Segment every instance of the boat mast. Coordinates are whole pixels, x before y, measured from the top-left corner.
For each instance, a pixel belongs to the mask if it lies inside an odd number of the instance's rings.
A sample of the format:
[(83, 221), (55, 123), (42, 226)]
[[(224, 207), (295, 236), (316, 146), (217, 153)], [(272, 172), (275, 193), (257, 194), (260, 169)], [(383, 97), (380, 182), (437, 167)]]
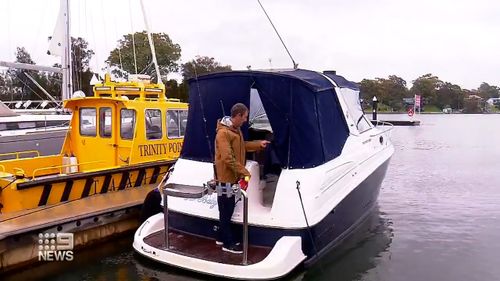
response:
[(162, 82), (159, 67), (157, 62), (155, 49), (153, 40), (150, 32), (146, 14), (143, 2), (143, 0), (140, 1), (144, 20), (146, 30), (150, 47), (152, 54), (152, 58), (155, 69), (157, 76), (157, 82), (158, 84), (162, 84)]
[(63, 36), (64, 52), (61, 57), (62, 71), (62, 99), (65, 100), (70, 99), (73, 91), (72, 86), (72, 70), (71, 47), (70, 22), (70, 17), (69, 0), (61, 0), (61, 8), (63, 12), (64, 20), (64, 29)]

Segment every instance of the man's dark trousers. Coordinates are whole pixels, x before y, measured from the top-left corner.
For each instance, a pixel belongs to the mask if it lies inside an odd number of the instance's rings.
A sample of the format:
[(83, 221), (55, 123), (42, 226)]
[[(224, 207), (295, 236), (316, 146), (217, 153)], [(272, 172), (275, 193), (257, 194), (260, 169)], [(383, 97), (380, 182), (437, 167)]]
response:
[(232, 231), (231, 226), (231, 220), (235, 207), (235, 199), (234, 195), (229, 197), (225, 194), (223, 194), (217, 197), (218, 206), (219, 210), (219, 227), (217, 235), (218, 239), (216, 240), (223, 242), (224, 247), (230, 247), (234, 244), (234, 240)]

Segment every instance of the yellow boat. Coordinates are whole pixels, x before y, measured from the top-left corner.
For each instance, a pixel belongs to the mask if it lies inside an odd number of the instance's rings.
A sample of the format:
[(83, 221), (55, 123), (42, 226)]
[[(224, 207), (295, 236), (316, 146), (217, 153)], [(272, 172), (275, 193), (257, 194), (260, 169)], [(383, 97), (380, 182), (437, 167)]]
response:
[(176, 99), (168, 99), (165, 94), (165, 86), (161, 84), (153, 84), (139, 79), (132, 82), (113, 82), (107, 74), (103, 82), (94, 86), (94, 97), (77, 96), (66, 101), (64, 106), (73, 112), (71, 123), (60, 154), (19, 159), (19, 155), (26, 152), (16, 152), (11, 154), (15, 159), (0, 161), (0, 214), (26, 210), (76, 200), (94, 195), (124, 190), (158, 182), (178, 157), (181, 149), (187, 120), (188, 105)]

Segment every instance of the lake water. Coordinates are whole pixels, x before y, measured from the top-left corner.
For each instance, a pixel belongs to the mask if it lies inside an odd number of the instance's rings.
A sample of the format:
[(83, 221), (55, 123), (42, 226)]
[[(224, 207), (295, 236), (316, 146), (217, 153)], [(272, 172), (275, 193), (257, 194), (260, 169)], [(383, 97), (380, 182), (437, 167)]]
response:
[[(329, 254), (318, 264), (306, 271), (297, 271), (286, 279), (293, 280), (336, 280), (343, 281), (358, 280), (409, 281), (432, 280), (446, 281), (467, 280), (500, 280), (500, 115), (433, 115), (417, 115), (422, 124), (417, 127), (395, 127), (392, 133), (395, 151), (380, 193), (378, 206), (360, 230), (339, 248)], [(204, 276), (192, 274), (169, 268), (138, 258), (131, 250), (131, 237), (127, 237), (83, 253), (75, 253), (76, 262), (66, 269), (52, 269), (46, 266), (33, 270), (22, 275), (12, 276), (12, 279), (38, 279), (42, 277), (52, 280), (205, 280)], [(380, 120), (408, 119), (403, 115), (379, 115)]]

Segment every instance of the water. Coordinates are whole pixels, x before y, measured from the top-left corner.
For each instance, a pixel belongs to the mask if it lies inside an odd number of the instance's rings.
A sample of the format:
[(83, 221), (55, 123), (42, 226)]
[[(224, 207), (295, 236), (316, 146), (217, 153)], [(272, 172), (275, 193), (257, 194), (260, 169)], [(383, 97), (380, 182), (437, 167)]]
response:
[[(377, 207), (359, 231), (338, 249), (330, 253), (318, 264), (306, 271), (298, 269), (287, 280), (378, 280), (389, 281), (404, 280), (408, 281), (433, 280), (500, 280), (500, 274), (500, 201), (500, 115), (422, 115), (417, 117), (423, 124), (418, 127), (396, 127), (391, 135), (396, 149), (383, 184)], [(46, 265), (9, 279), (87, 280), (207, 280), (205, 276), (167, 268), (140, 258), (131, 251), (131, 237), (126, 237), (84, 253), (76, 252), (75, 257), (76, 261), (64, 268)], [(380, 119), (406, 119), (403, 115), (381, 115)]]

